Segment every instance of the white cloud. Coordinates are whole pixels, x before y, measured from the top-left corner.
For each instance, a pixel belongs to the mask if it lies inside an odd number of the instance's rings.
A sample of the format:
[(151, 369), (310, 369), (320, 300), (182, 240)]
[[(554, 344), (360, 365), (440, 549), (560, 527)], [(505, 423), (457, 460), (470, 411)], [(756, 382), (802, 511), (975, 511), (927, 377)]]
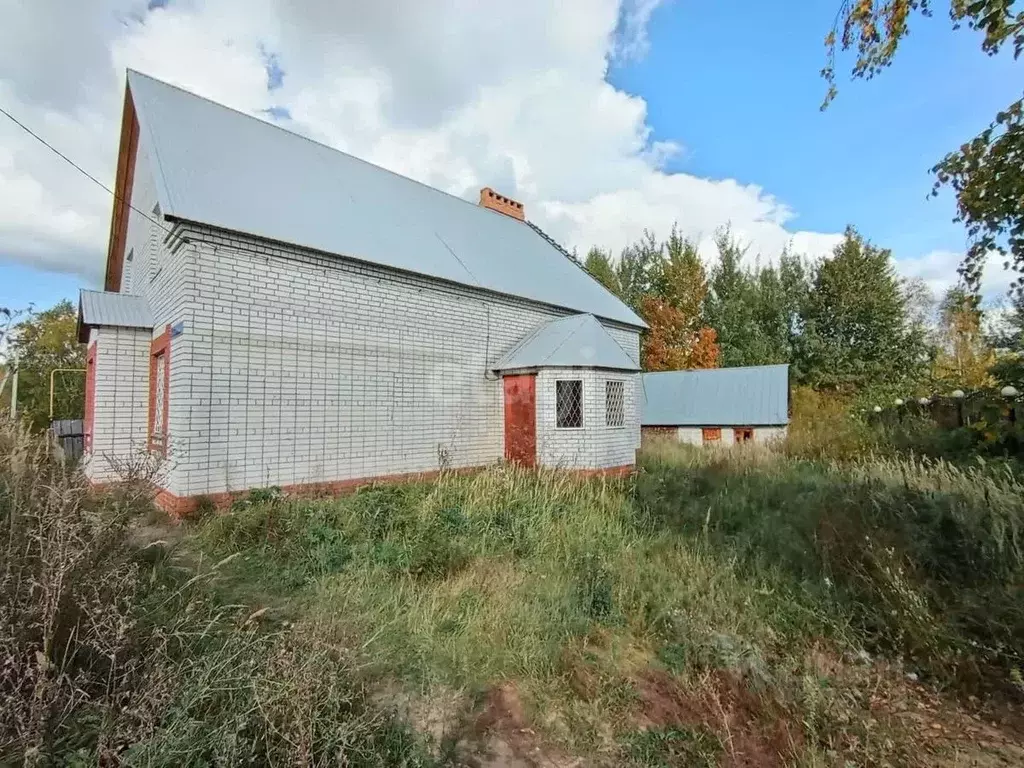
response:
[[(936, 297), (940, 297), (949, 288), (957, 284), (958, 280), (957, 270), (965, 255), (961, 252), (934, 250), (918, 258), (902, 259), (898, 262), (898, 268), (904, 276), (923, 279)], [(982, 277), (981, 292), (989, 302), (998, 301), (1005, 297), (1015, 274), (1004, 269), (1000, 259), (992, 253)]]
[[(528, 216), (572, 249), (596, 244), (618, 250), (647, 227), (665, 235), (673, 224), (706, 247), (717, 227), (727, 224), (754, 252), (772, 260), (784, 247), (813, 256), (829, 254), (839, 235), (793, 230), (794, 211), (759, 186), (665, 171), (665, 161), (682, 150), (672, 142), (652, 142), (645, 100), (612, 87), (605, 79), (610, 60), (641, 55), (647, 46), (646, 28), (661, 0), (525, 0), (497, 5), (461, 0), (446, 3), (400, 2), (368, 4), (355, 0), (174, 0), (151, 12), (145, 0), (43, 1), (16, 3), (3, 0), (5, 24), (0, 33), (0, 98), (3, 104), (110, 186), (113, 181), (125, 67), (132, 67), (255, 115), (274, 106), (288, 109), (291, 128), (396, 171), (473, 200), (480, 186), (490, 185), (525, 202)], [(103, 271), (111, 198), (4, 120), (0, 122), (0, 258), (78, 273), (93, 283)], [(269, 50), (285, 72), (281, 87), (268, 91), (265, 57)], [(926, 259), (909, 267), (926, 271), (940, 268)]]

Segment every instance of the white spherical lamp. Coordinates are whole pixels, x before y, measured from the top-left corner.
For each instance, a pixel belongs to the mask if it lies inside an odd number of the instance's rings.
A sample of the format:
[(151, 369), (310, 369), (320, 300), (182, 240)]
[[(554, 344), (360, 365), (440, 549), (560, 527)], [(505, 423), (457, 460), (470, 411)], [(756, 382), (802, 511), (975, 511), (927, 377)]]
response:
[(898, 398), (894, 401), (896, 406), (900, 406), (904, 405), (904, 401), (902, 398)]
[(1014, 398), (1018, 396), (1019, 392), (1015, 387), (1011, 385), (1007, 385), (1001, 389), (1001, 395), (1006, 398)]
[(956, 389), (951, 393), (951, 397), (952, 397), (958, 400), (965, 398), (965, 392), (961, 389)]
[(877, 414), (882, 412), (882, 408), (881, 407), (877, 405), (873, 407), (873, 412)]
[(931, 400), (927, 397), (921, 397), (918, 401), (920, 405), (925, 406), (929, 405)]

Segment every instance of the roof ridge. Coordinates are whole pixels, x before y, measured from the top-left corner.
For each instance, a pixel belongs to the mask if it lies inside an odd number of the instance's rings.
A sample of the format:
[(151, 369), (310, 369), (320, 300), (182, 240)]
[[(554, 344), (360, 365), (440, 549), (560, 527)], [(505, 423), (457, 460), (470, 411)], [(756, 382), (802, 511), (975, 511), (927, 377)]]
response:
[[(364, 165), (368, 165), (377, 170), (382, 171), (408, 182), (415, 184), (470, 206), (475, 209), (510, 218), (505, 214), (483, 207), (464, 198), (437, 188), (423, 182), (367, 160), (309, 136), (287, 128), (276, 123), (265, 120), (255, 115), (230, 106), (177, 85), (159, 79), (135, 69), (126, 67), (126, 71), (180, 92), (188, 96), (207, 102), (212, 105), (245, 117), (294, 137), (307, 141), (315, 145), (346, 156)], [(545, 235), (546, 240), (564, 253), (564, 249)], [(529, 221), (523, 222), (538, 230)]]
[(666, 374), (679, 373), (694, 373), (743, 370), (773, 368), (790, 367), (790, 363), (778, 363), (774, 364), (736, 366), (709, 368), (682, 369), (667, 371), (644, 371), (644, 375)]
[(564, 318), (560, 318), (554, 321), (549, 321), (548, 326), (552, 323), (572, 319), (578, 319), (579, 321), (576, 325), (543, 360), (544, 364), (561, 349), (567, 341), (575, 336), (583, 326), (586, 321), (587, 317), (594, 317), (588, 313), (581, 313), (577, 315), (570, 315)]
[[(514, 297), (571, 312), (591, 312), (617, 326), (642, 329), (646, 324), (630, 307), (596, 281), (587, 280), (558, 260), (557, 251), (592, 278), (568, 252), (532, 222), (520, 221), (317, 140), (296, 130), (304, 125), (291, 120), (288, 126), (256, 113), (237, 109), (133, 69), (128, 69), (126, 87), (134, 93), (143, 138), (153, 147), (150, 172), (166, 215), (258, 237)], [(211, 168), (196, 170), (187, 153), (210, 146), (224, 149), (233, 132), (275, 157), (274, 173), (294, 192), (302, 194), (302, 170), (316, 176), (317, 184), (333, 196), (352, 191), (345, 177), (374, 181), (365, 197), (386, 215), (385, 196), (418, 206), (413, 228), (392, 237), (368, 239), (364, 231), (342, 236), (325, 224), (329, 215), (324, 203), (316, 207), (316, 216), (296, 217), (268, 224), (253, 214), (266, 208), (266, 197), (244, 189), (241, 201), (231, 207), (219, 203), (209, 189), (211, 182), (249, 178), (258, 157), (228, 153), (224, 160), (210, 155)], [(518, 249), (537, 270), (547, 270), (560, 279), (548, 284), (517, 271), (513, 260)], [(408, 239), (421, 231), (435, 234), (423, 258), (409, 256)], [(190, 130), (175, 112), (211, 128), (212, 138)], [(345, 209), (349, 219), (360, 212), (358, 204)], [(367, 227), (384, 226), (375, 218)], [(299, 167), (285, 162), (293, 155)], [(453, 204), (454, 199), (470, 208)]]
[(513, 355), (527, 344), (538, 335), (540, 331), (552, 321), (549, 320), (538, 323), (529, 333), (524, 335), (515, 345), (497, 359), (492, 367), (499, 365), (505, 360)]

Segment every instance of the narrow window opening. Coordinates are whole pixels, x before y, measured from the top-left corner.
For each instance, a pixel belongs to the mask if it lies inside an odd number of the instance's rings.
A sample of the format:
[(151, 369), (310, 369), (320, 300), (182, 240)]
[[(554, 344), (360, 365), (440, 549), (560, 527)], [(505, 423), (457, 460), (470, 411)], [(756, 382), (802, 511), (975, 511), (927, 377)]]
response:
[(583, 428), (583, 380), (558, 380), (556, 384), (556, 427), (564, 429)]
[(734, 431), (734, 441), (737, 443), (745, 443), (753, 440), (754, 434), (753, 428), (736, 428)]
[(168, 399), (169, 381), (169, 370), (170, 334), (169, 329), (151, 343), (148, 423), (148, 447), (151, 452), (166, 456), (168, 447), (169, 403)]
[(605, 382), (605, 406), (606, 426), (611, 427), (623, 427), (625, 423), (624, 412), (624, 382), (620, 380), (610, 380)]

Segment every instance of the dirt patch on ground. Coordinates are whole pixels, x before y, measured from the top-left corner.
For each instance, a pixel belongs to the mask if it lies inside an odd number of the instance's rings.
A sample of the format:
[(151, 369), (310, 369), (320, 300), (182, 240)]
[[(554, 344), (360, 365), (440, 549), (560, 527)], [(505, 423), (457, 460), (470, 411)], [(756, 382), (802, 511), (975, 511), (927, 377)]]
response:
[(543, 745), (537, 734), (530, 725), (518, 691), (513, 683), (507, 682), (490, 690), (486, 696), (470, 730), (468, 741), (473, 745), (473, 756), (467, 760), (467, 764), (484, 768), (573, 768), (584, 765), (583, 759), (570, 757)]
[(640, 728), (684, 728), (708, 731), (717, 736), (722, 745), (721, 765), (727, 768), (780, 768), (799, 752), (803, 737), (799, 730), (795, 729), (783, 708), (772, 700), (754, 693), (737, 676), (718, 670), (707, 673), (694, 685), (685, 687), (667, 671), (652, 668), (644, 671), (635, 681), (639, 699), (637, 718)]
[(819, 730), (817, 747), (827, 754), (837, 754), (855, 764), (875, 764), (884, 759), (899, 765), (948, 768), (989, 768), (1024, 765), (1024, 722), (1018, 709), (1007, 703), (981, 705), (977, 700), (958, 701), (941, 694), (894, 665), (867, 657), (848, 658), (828, 649), (816, 649), (808, 656), (808, 669), (827, 685), (821, 688), (836, 693), (814, 707)]
[(946, 698), (918, 682), (902, 680), (893, 681), (893, 675), (888, 675), (869, 702), (871, 715), (886, 720), (900, 732), (902, 742), (916, 746), (916, 765), (946, 768), (994, 768), (1005, 766), (1024, 766), (1024, 741), (1019, 712), (1009, 704), (991, 705), (985, 708), (968, 703), (964, 705)]

